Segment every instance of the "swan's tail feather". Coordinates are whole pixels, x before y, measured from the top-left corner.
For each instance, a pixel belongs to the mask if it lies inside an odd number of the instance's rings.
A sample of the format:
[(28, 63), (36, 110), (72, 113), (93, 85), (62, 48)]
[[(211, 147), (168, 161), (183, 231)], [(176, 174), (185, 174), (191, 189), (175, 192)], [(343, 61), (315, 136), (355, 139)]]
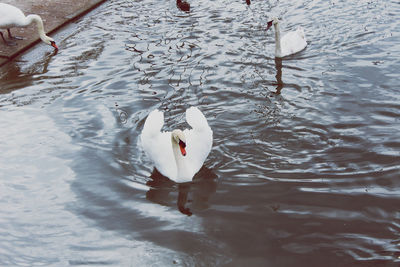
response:
[(160, 133), (162, 127), (164, 123), (164, 116), (163, 112), (160, 111), (156, 109), (157, 110), (153, 110), (148, 116), (145, 122), (143, 129), (143, 133), (152, 134)]
[(304, 30), (301, 26), (298, 26), (297, 30), (302, 38), (305, 39), (305, 35)]
[(186, 120), (190, 126), (194, 129), (198, 129), (199, 130), (205, 127), (209, 127), (206, 119), (202, 112), (196, 107), (191, 107), (186, 110)]

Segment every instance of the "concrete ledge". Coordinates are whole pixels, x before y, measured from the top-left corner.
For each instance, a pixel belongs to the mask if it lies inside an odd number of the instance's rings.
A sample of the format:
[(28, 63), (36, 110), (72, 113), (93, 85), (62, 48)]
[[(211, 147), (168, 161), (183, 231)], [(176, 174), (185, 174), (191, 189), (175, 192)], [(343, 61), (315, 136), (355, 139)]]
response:
[[(41, 16), (44, 23), (45, 31), (49, 36), (62, 27), (80, 17), (106, 1), (107, 0), (73, 0), (69, 1), (53, 0), (1, 0), (1, 2), (13, 5), (21, 9), (25, 15), (34, 14)], [(0, 67), (14, 58), (38, 43), (40, 40), (37, 32), (36, 25), (32, 24), (26, 28), (12, 28), (11, 31), (13, 35), (22, 37), (25, 39), (17, 42), (17, 46), (6, 46), (0, 38)], [(8, 36), (4, 30), (4, 36)], [(49, 46), (51, 51), (53, 48)]]

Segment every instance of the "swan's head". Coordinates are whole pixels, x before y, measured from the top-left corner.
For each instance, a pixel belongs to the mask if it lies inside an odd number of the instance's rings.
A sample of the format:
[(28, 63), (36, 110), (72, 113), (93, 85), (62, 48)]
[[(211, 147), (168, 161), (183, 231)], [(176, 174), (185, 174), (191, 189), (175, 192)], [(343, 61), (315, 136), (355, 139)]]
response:
[(57, 50), (58, 50), (58, 47), (55, 42), (54, 39), (53, 39), (50, 37), (45, 35), (45, 36), (42, 37), (44, 38), (41, 38), (43, 42), (53, 47)]
[(185, 151), (186, 145), (186, 139), (184, 134), (182, 130), (177, 129), (177, 130), (172, 131), (171, 136), (172, 142), (179, 146), (181, 153), (184, 156), (186, 156), (186, 149)]
[(279, 22), (278, 18), (274, 17), (272, 20), (267, 23), (267, 27), (266, 31), (267, 30), (271, 27), (273, 26), (271, 25), (275, 25), (279, 23)]

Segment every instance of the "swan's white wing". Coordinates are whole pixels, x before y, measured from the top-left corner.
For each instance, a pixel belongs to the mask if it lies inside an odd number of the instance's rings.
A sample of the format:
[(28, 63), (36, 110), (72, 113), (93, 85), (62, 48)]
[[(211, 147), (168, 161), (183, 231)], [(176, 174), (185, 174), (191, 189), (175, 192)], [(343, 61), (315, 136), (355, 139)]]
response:
[(282, 53), (284, 56), (293, 54), (299, 52), (304, 49), (307, 45), (307, 44), (303, 28), (302, 27), (298, 27), (296, 31), (289, 32), (282, 37), (281, 42)]
[(177, 169), (173, 153), (171, 141), (171, 132), (161, 132), (161, 129), (164, 123), (164, 117), (163, 112), (157, 110), (153, 110), (148, 116), (145, 122), (141, 135), (141, 142), (144, 150), (149, 157), (153, 162), (158, 171), (165, 176), (173, 180), (177, 177)]
[(26, 20), (24, 13), (18, 8), (14, 6), (8, 4), (0, 3), (0, 26), (4, 29), (13, 27), (17, 26), (26, 26), (25, 23), (25, 18)]
[(142, 134), (145, 133), (151, 136), (159, 134), (164, 123), (164, 113), (156, 109), (156, 110), (151, 111), (147, 118), (144, 124), (143, 131), (142, 129)]
[(192, 128), (192, 129), (183, 130), (186, 138), (186, 150), (187, 154), (186, 158), (187, 162), (191, 165), (191, 170), (194, 172), (193, 175), (199, 171), (211, 150), (212, 147), (213, 133), (207, 122), (206, 118), (203, 114), (197, 107), (192, 107), (186, 110), (186, 119), (188, 123)]

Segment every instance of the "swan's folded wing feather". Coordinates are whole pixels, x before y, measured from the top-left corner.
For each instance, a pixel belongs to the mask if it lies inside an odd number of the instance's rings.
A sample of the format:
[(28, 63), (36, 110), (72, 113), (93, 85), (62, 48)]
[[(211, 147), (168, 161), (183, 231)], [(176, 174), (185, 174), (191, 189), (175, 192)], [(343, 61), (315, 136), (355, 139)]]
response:
[(206, 119), (202, 112), (196, 107), (191, 107), (186, 110), (186, 120), (189, 125), (194, 129), (200, 130), (205, 127), (205, 128), (209, 127)]
[(187, 161), (193, 171), (193, 175), (197, 173), (203, 165), (207, 157), (211, 150), (212, 146), (213, 133), (212, 133), (211, 129), (205, 131), (199, 132), (193, 129), (185, 129), (184, 133), (186, 137), (186, 143)]
[(186, 139), (187, 162), (190, 162), (194, 171), (193, 175), (199, 171), (211, 150), (212, 147), (213, 133), (205, 117), (198, 108), (192, 107), (186, 110), (186, 119), (188, 123), (193, 129), (185, 129), (184, 132)]
[(164, 113), (156, 109), (149, 114), (144, 124), (143, 131), (142, 129), (142, 134), (145, 133), (149, 135), (152, 135), (159, 134), (164, 123)]
[(154, 163), (155, 166), (160, 173), (169, 178), (174, 179), (177, 175), (177, 170), (173, 154), (171, 142), (171, 132), (161, 132), (161, 129), (164, 123), (164, 116), (162, 112), (157, 110), (155, 110), (150, 113), (145, 122), (141, 136), (141, 142), (144, 150), (149, 157)]
[(303, 28), (299, 27), (296, 31), (293, 31), (289, 32), (283, 36), (281, 40), (282, 54), (284, 55), (288, 55), (293, 54), (299, 52), (304, 49), (307, 45)]

